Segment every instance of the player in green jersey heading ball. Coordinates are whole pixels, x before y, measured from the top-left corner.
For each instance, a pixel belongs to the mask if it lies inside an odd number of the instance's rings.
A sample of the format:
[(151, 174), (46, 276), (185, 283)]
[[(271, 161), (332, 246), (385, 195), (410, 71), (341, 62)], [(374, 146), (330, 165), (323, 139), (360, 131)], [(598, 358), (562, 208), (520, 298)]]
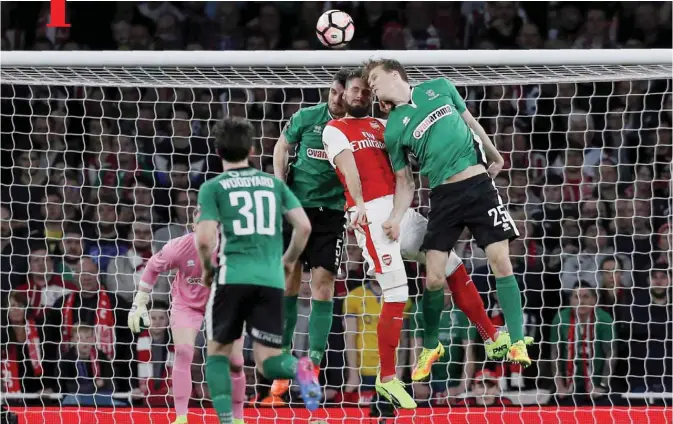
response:
[[(240, 118), (226, 118), (214, 127), (215, 145), (218, 154), (222, 159), (224, 172), (204, 184), (199, 191), (198, 202), (200, 213), (196, 229), (196, 242), (202, 266), (202, 283), (208, 287), (212, 285), (210, 298), (206, 310), (206, 329), (208, 341), (208, 357), (206, 363), (206, 376), (213, 404), (221, 424), (232, 424), (232, 387), (229, 375), (231, 355), (242, 356), (241, 348), (233, 343), (241, 337), (244, 326), (252, 339), (255, 363), (260, 373), (268, 378), (296, 378), (300, 386), (305, 405), (312, 410), (318, 407), (322, 392), (315, 376), (312, 362), (306, 358), (299, 360), (282, 351), (284, 272), (293, 268), (308, 240), (311, 230), (310, 222), (296, 197), (282, 181), (249, 166), (248, 157), (253, 147), (253, 126)], [(288, 248), (283, 254), (282, 219), (283, 215), (294, 228)], [(211, 257), (217, 247), (218, 265), (212, 264)]]
[[(408, 166), (408, 153), (413, 153), (419, 162), (421, 173), (429, 179), (431, 191), (431, 209), (423, 247), (426, 251), (426, 292), (423, 297), (424, 321), (438, 322), (443, 307), (428, 303), (443, 302), (443, 296), (429, 295), (443, 289), (448, 256), (465, 227), (469, 229), (479, 245), (484, 248), (496, 279), (496, 289), (512, 342), (506, 358), (526, 366), (531, 364), (524, 341), (521, 296), (509, 257), (509, 241), (519, 236), (516, 226), (502, 202), (492, 179), (502, 168), (504, 162), (482, 127), (467, 109), (464, 101), (451, 82), (443, 78), (427, 81), (412, 87), (403, 66), (394, 59), (370, 60), (365, 66), (365, 73), (372, 90), (379, 100), (393, 105), (387, 121), (384, 137), (394, 171), (399, 171)], [(439, 347), (434, 350), (425, 348), (418, 361), (419, 366), (436, 358)], [(389, 237), (399, 237), (399, 224), (390, 228)], [(409, 206), (395, 203), (395, 207), (405, 211)], [(402, 215), (393, 211), (392, 216)]]
[[(295, 269), (288, 277), (285, 298), (285, 318), (283, 338), (283, 349), (290, 351), (297, 319), (297, 304), (301, 281), (302, 266), (306, 265), (311, 271), (311, 282), (312, 300), (309, 321), (309, 356), (315, 365), (319, 366), (323, 358), (333, 319), (333, 299), (335, 279), (340, 266), (346, 220), (344, 207), (345, 199), (343, 187), (329, 161), (322, 142), (322, 133), (325, 126), (330, 120), (341, 117), (346, 113), (342, 105), (342, 95), (350, 70), (342, 69), (335, 76), (331, 85), (327, 102), (301, 109), (290, 118), (274, 149), (274, 173), (277, 178), (285, 180), (304, 208), (311, 222), (313, 231), (306, 247)], [(289, 389), (289, 380), (275, 380), (270, 393), (279, 397)], [(288, 168), (288, 151), (296, 146), (296, 159)]]

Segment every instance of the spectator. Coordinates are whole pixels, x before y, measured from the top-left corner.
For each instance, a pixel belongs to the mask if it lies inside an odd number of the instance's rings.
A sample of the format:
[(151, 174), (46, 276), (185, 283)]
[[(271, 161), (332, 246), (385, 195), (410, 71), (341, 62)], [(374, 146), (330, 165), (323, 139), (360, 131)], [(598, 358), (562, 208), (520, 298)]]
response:
[(0, 206), (0, 292), (3, 301), (10, 289), (24, 283), (28, 269), (28, 239), (29, 235), (27, 227), (17, 220), (12, 217), (9, 205), (3, 203)]
[(625, 315), (624, 308), (629, 308), (632, 301), (631, 291), (624, 284), (624, 273), (623, 266), (619, 257), (608, 257), (603, 258), (598, 271), (599, 306), (609, 313), (618, 326), (624, 323), (629, 317)]
[(647, 392), (673, 392), (673, 332), (670, 325), (673, 320), (673, 311), (671, 305), (673, 300), (670, 269), (654, 269), (650, 271), (648, 289), (640, 289), (635, 292), (634, 299), (634, 304), (631, 308), (632, 314), (632, 321), (631, 325), (622, 326), (623, 331), (618, 337), (628, 343), (629, 348), (628, 362), (629, 366), (628, 380), (630, 392), (640, 393)]
[[(439, 340), (446, 348), (446, 354), (432, 366), (431, 383), (423, 382), (413, 384), (414, 397), (419, 400), (428, 401), (434, 405), (447, 404), (449, 400), (466, 392), (469, 380), (474, 373), (475, 365), (474, 358), (467, 357), (467, 347), (469, 342), (468, 333), (471, 325), (463, 312), (454, 307), (448, 286), (445, 286), (445, 307), (440, 317)], [(422, 350), (423, 346), (423, 331), (424, 325), (422, 311), (418, 301), (413, 305), (408, 317), (410, 330), (414, 341), (413, 348), (414, 355), (410, 363), (416, 363), (416, 359)]]
[(158, 179), (163, 186), (171, 187), (170, 171), (175, 164), (179, 163), (187, 165), (190, 173), (195, 176), (193, 181), (204, 181), (207, 172), (212, 172), (215, 167), (211, 166), (214, 159), (209, 155), (213, 151), (208, 140), (201, 137), (193, 137), (190, 122), (192, 118), (192, 112), (190, 108), (184, 106), (176, 105), (171, 120), (173, 130), (172, 137), (163, 137), (157, 144), (156, 153), (154, 157), (156, 170), (159, 171)]
[(72, 344), (59, 362), (58, 369), (58, 389), (66, 395), (62, 401), (62, 405), (75, 405), (102, 406), (123, 405), (123, 403), (113, 400), (111, 395), (114, 387), (113, 379), (114, 371), (111, 362), (105, 352), (96, 347), (95, 328), (82, 324), (74, 326)]
[(39, 322), (27, 316), (25, 311), (29, 305), (25, 293), (14, 292), (8, 297), (6, 334), (3, 328), (3, 340), (0, 346), (2, 381), (2, 388), (4, 393), (34, 393), (52, 389), (44, 386), (42, 377), (45, 367), (54, 366), (48, 361), (44, 361), (41, 332), (39, 328)]
[[(107, 290), (128, 302), (132, 304), (134, 293), (140, 282), (140, 277), (147, 263), (153, 254), (152, 247), (152, 236), (151, 227), (149, 223), (142, 221), (137, 221), (133, 223), (131, 234), (133, 238), (131, 241), (131, 248), (123, 255), (118, 256), (111, 260), (107, 270), (106, 283)], [(156, 284), (151, 297), (156, 301), (168, 302), (170, 293), (170, 284), (166, 277), (160, 277)]]
[[(561, 274), (560, 276), (564, 290), (570, 290), (574, 285), (578, 279), (586, 282), (590, 284), (595, 288), (599, 287), (599, 266), (604, 260), (615, 257), (615, 250), (608, 243), (608, 237), (603, 236), (599, 236), (598, 226), (593, 220), (588, 223), (583, 225), (579, 239), (579, 251), (576, 253), (571, 253), (563, 254), (561, 260)], [(619, 273), (620, 280), (619, 287), (629, 287), (631, 283), (627, 273), (628, 269), (624, 269), (624, 274)], [(621, 254), (617, 257), (621, 258)]]
[(260, 5), (259, 15), (257, 19), (256, 25), (259, 30), (265, 39), (265, 43), (269, 50), (285, 50), (289, 45), (289, 40), (287, 36), (287, 32), (281, 31), (281, 23), (282, 19), (280, 11), (275, 3), (268, 3)]
[(66, 226), (60, 248), (64, 255), (60, 259), (55, 261), (54, 268), (56, 273), (60, 275), (64, 282), (76, 283), (73, 269), (77, 264), (84, 253), (84, 244), (82, 238), (82, 232), (78, 224), (70, 224)]
[(88, 231), (89, 246), (85, 250), (95, 261), (99, 268), (106, 270), (110, 261), (119, 255), (124, 255), (128, 249), (128, 245), (125, 241), (125, 232), (120, 224), (118, 224), (118, 219), (120, 208), (117, 204), (117, 198), (113, 196), (103, 197), (93, 209), (92, 220), (95, 226)]
[(69, 350), (76, 343), (74, 331), (78, 324), (88, 325), (95, 329), (95, 340), (96, 348), (105, 354), (111, 361), (114, 368), (115, 384), (114, 391), (130, 390), (129, 384), (132, 370), (130, 366), (132, 334), (127, 327), (127, 316), (130, 309), (130, 304), (106, 290), (100, 285), (98, 271), (94, 259), (84, 256), (76, 268), (80, 291), (73, 292), (58, 299), (51, 310), (47, 313), (45, 321), (46, 340), (45, 349), (45, 356), (51, 358), (57, 358)]
[(570, 306), (562, 309), (553, 321), (550, 341), (555, 347), (552, 354), (552, 366), (555, 380), (557, 401), (563, 403), (568, 402), (578, 405), (587, 404), (609, 391), (609, 381), (613, 348), (615, 337), (612, 318), (602, 309), (597, 308), (597, 296), (595, 288), (583, 281), (579, 281), (574, 287), (570, 297)]
[(191, 229), (193, 222), (192, 218), (196, 209), (197, 199), (197, 191), (175, 190), (176, 198), (172, 205), (174, 221), (162, 227), (155, 232), (153, 238), (153, 252), (159, 252), (167, 242), (172, 239), (187, 234)]
[(30, 250), (28, 275), (26, 283), (17, 287), (17, 292), (23, 293), (27, 301), (27, 305), (26, 314), (29, 319), (38, 320), (42, 320), (45, 310), (53, 307), (58, 298), (68, 295), (71, 291), (77, 291), (78, 287), (74, 284), (69, 282), (64, 282), (60, 274), (54, 271), (54, 261), (49, 254), (47, 246), (44, 243), (34, 242), (31, 246)]
[(472, 386), (472, 396), (459, 401), (457, 406), (474, 406), (483, 407), (506, 406), (512, 405), (512, 401), (508, 397), (503, 397), (496, 377), (492, 371), (488, 370), (481, 370), (476, 373), (474, 379)]
[(522, 49), (540, 49), (543, 44), (543, 40), (541, 37), (539, 29), (535, 24), (528, 23), (522, 25), (518, 32), (517, 37), (517, 46)]
[(167, 407), (172, 406), (171, 398), (172, 388), (171, 371), (174, 355), (174, 348), (169, 327), (168, 306), (164, 303), (155, 301), (150, 312), (150, 325), (149, 329), (142, 331), (138, 337), (137, 348), (139, 390), (148, 406), (162, 406)]
[(586, 23), (583, 36), (582, 34), (574, 43), (573, 48), (582, 49), (596, 49), (617, 48), (616, 44), (610, 38), (610, 22), (608, 14), (606, 10), (599, 6), (593, 6), (588, 8), (586, 15)]
[(406, 43), (406, 49), (411, 50), (432, 50), (440, 48), (440, 43), (437, 31), (432, 22), (429, 7), (427, 3), (419, 2), (408, 2), (406, 5), (406, 14), (408, 21), (404, 31)]
[(40, 227), (40, 236), (46, 239), (50, 253), (54, 254), (59, 247), (63, 236), (63, 229), (65, 214), (64, 209), (66, 208), (63, 197), (56, 191), (52, 191), (47, 193), (42, 210), (42, 215), (45, 219)]

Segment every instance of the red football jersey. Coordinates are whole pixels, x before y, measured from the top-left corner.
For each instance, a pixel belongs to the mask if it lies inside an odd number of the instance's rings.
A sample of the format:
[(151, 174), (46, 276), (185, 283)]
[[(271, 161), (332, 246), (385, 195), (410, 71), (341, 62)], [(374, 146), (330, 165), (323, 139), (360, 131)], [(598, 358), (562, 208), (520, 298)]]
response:
[[(384, 135), (385, 126), (380, 120), (371, 117), (361, 118), (353, 118), (349, 117), (330, 121), (325, 128), (323, 134), (323, 141), (329, 160), (335, 168), (334, 159), (342, 150), (351, 150), (354, 156), (360, 179), (365, 202), (395, 193), (395, 178), (384, 141)], [(345, 194), (348, 208), (356, 205), (347, 189), (344, 176), (337, 167), (336, 172), (345, 189)]]

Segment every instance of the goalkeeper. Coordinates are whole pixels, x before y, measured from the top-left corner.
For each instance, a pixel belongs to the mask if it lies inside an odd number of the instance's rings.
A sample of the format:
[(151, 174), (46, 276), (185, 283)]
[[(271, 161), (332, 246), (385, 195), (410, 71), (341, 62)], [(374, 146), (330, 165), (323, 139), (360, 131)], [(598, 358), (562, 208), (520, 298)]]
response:
[[(531, 363), (524, 341), (521, 296), (509, 257), (509, 241), (517, 238), (519, 234), (491, 179), (501, 170), (504, 162), (481, 126), (470, 113), (454, 85), (445, 79), (434, 79), (411, 88), (403, 66), (395, 60), (370, 60), (365, 67), (366, 77), (375, 95), (383, 102), (392, 103), (393, 108), (389, 115), (384, 137), (394, 171), (399, 172), (408, 167), (408, 151), (415, 155), (421, 167), (421, 174), (428, 177), (431, 190), (431, 208), (423, 247), (426, 252), (426, 289), (423, 296), (423, 312), (426, 325), (425, 332), (434, 333), (443, 308), (445, 273), (449, 255), (464, 228), (468, 227), (480, 246), (484, 248), (496, 279), (496, 290), (512, 342), (506, 356), (510, 360), (528, 367)], [(409, 198), (407, 202), (396, 202), (391, 217), (401, 217), (387, 227), (388, 236), (396, 240), (400, 233), (400, 220), (411, 203)], [(440, 344), (433, 346), (425, 342), (416, 367), (422, 367), (437, 360), (443, 348)]]
[[(325, 126), (332, 119), (342, 117), (345, 113), (341, 100), (349, 70), (343, 68), (334, 77), (327, 102), (300, 110), (291, 117), (274, 149), (274, 173), (277, 178), (285, 180), (304, 208), (311, 222), (313, 231), (296, 267), (287, 277), (284, 303), (285, 315), (282, 346), (286, 352), (290, 352), (292, 339), (297, 321), (297, 305), (301, 279), (302, 268), (305, 264), (311, 271), (312, 300), (309, 321), (309, 356), (316, 367), (316, 373), (323, 358), (333, 319), (333, 306), (334, 284), (340, 265), (346, 220), (344, 207), (345, 203), (343, 187), (331, 165), (323, 148), (322, 133)], [(289, 389), (289, 380), (275, 380), (270, 393), (279, 397)], [(288, 150), (297, 145), (296, 159), (288, 169)], [(290, 233), (285, 226), (286, 244)]]
[[(129, 328), (136, 333), (140, 333), (140, 320), (147, 327), (150, 323), (147, 307), (152, 289), (160, 273), (173, 270), (177, 271), (172, 288), (170, 322), (175, 349), (175, 357), (171, 375), (176, 417), (174, 424), (187, 424), (187, 414), (192, 386), (191, 368), (194, 352), (194, 346), (197, 335), (201, 328), (210, 291), (201, 282), (201, 265), (196, 248), (194, 232), (169, 241), (159, 252), (150, 258), (141, 277), (138, 290), (128, 317)], [(234, 424), (243, 424), (243, 413), (246, 383), (243, 368), (243, 355), (232, 356), (229, 369), (232, 383), (232, 408)], [(243, 341), (239, 338), (235, 351), (241, 351)], [(198, 211), (193, 217), (198, 220)]]

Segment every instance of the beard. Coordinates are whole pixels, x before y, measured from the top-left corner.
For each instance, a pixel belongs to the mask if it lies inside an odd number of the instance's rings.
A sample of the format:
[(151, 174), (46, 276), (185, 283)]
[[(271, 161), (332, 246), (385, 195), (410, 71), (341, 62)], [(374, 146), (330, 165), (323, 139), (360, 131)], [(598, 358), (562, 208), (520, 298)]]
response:
[(356, 118), (362, 118), (368, 115), (370, 109), (370, 105), (364, 105), (360, 106), (356, 105), (346, 105), (346, 110), (348, 114)]
[(651, 287), (650, 290), (651, 295), (655, 298), (660, 299), (666, 298), (668, 294), (668, 289), (665, 287)]

